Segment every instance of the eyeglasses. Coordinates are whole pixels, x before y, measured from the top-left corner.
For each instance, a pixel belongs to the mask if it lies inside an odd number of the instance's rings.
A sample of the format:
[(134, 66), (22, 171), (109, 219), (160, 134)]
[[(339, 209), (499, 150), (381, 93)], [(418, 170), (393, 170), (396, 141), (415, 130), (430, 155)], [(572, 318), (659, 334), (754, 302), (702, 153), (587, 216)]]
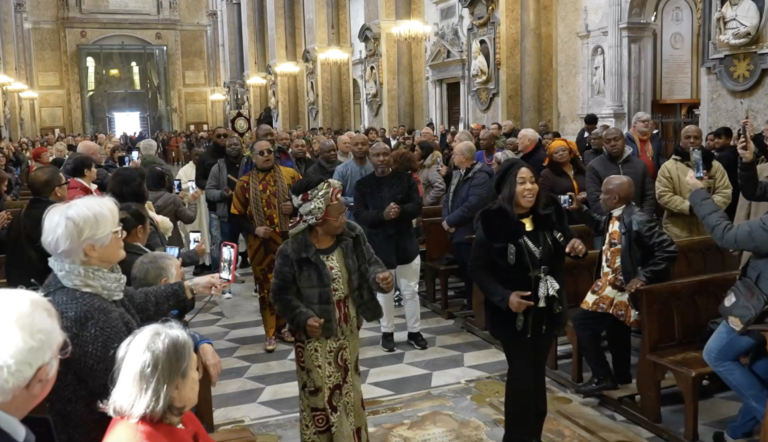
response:
[(120, 236), (120, 239), (122, 239), (126, 236), (126, 232), (123, 230), (123, 226), (124, 225), (120, 224), (114, 229), (112, 229), (111, 233), (114, 234), (116, 234)]
[(220, 134), (222, 133), (214, 135), (214, 137), (219, 139), (223, 139), (228, 137), (228, 134)]
[(264, 157), (267, 156), (271, 156), (274, 154), (274, 150), (270, 148), (264, 150), (255, 152), (258, 156)]
[(67, 186), (70, 182), (70, 180), (68, 179), (66, 180), (62, 183), (56, 186), (56, 187)]
[(70, 339), (66, 336), (65, 336), (59, 352), (59, 359), (64, 359), (68, 358), (71, 354), (72, 350), (72, 345)]
[(343, 212), (339, 217), (335, 218), (331, 218), (324, 215), (322, 218), (322, 219), (331, 221), (338, 222), (343, 218), (345, 218), (348, 211), (348, 207), (345, 207)]

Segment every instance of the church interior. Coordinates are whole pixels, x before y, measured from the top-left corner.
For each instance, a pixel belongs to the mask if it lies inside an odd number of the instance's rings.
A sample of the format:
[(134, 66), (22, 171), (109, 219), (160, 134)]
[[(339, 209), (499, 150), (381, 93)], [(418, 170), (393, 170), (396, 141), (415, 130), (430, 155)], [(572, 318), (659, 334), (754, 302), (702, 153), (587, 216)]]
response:
[[(0, 6), (0, 140), (16, 143), (48, 136), (78, 139), (98, 135), (212, 134), (220, 126), (249, 146), (265, 122), (278, 133), (329, 129), (358, 134), (373, 126), (394, 140), (393, 130), (433, 128), (435, 140), (469, 130), (479, 141), (481, 128), (526, 129), (572, 141), (583, 135), (587, 115), (597, 116), (600, 125), (630, 133), (641, 113), (651, 119), (666, 159), (675, 156), (686, 126), (698, 126), (704, 135), (729, 126), (734, 134), (747, 127), (742, 120), (755, 121), (751, 135), (768, 137), (768, 0), (2, 0)], [(492, 335), (479, 287), (467, 294), (444, 225), (446, 206), (422, 208), (421, 269), (418, 286), (421, 332), (429, 347), (424, 351), (404, 345), (412, 333), (404, 306), (394, 308), (395, 352), (382, 351), (380, 323), (365, 321), (359, 327), (359, 372), (368, 428), (364, 440), (351, 432), (315, 439), (304, 438), (295, 345), (279, 341), (271, 352), (264, 349), (265, 327), (251, 267), (240, 267), (228, 299), (197, 294), (188, 329), (210, 339), (222, 363), (218, 381), (202, 376), (196, 414), (209, 431), (218, 431), (220, 441), (518, 441), (505, 425), (505, 392), (508, 364), (501, 342)], [(721, 299), (736, 278), (741, 263), (729, 246), (705, 237), (676, 240), (678, 253), (669, 281), (644, 287), (637, 308), (644, 324), (631, 332), (631, 383), (586, 399), (573, 390), (592, 375), (571, 323), (555, 338), (546, 360), (547, 417), (539, 440), (551, 442), (719, 441), (743, 411), (744, 399), (706, 364), (701, 353)], [(563, 287), (569, 308), (576, 310), (591, 286), (600, 246), (593, 248), (593, 232), (581, 225), (572, 230), (587, 246), (586, 260), (566, 260)], [(760, 420), (755, 430), (748, 440), (758, 441)]]

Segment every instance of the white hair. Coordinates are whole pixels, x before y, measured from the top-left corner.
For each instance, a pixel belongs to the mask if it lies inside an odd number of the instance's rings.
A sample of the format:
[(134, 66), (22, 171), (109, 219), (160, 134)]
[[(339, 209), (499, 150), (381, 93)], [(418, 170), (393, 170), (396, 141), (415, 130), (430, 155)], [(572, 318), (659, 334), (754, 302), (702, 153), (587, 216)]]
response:
[(60, 326), (57, 312), (47, 299), (37, 292), (19, 289), (0, 289), (0, 296), (3, 300), (3, 306), (0, 310), (0, 336), (3, 336), (3, 343), (0, 347), (0, 404), (7, 402), (30, 382), (40, 368), (46, 364), (50, 364), (49, 377), (58, 369), (58, 350), (65, 336)]
[(54, 152), (61, 152), (66, 153), (67, 151), (67, 145), (62, 142), (56, 142), (55, 144), (54, 142), (53, 148)]
[(84, 247), (89, 244), (99, 247), (104, 247), (110, 243), (112, 232), (119, 224), (119, 213), (118, 206), (115, 200), (109, 197), (93, 196), (88, 196), (65, 203), (55, 204), (49, 208), (44, 215), (41, 243), (44, 248), (52, 257), (68, 263), (81, 264), (85, 258)]
[(539, 139), (539, 135), (537, 131), (533, 129), (529, 128), (525, 128), (520, 131), (517, 137), (519, 142), (523, 144), (528, 144), (528, 143)]
[(344, 134), (344, 135), (350, 138), (351, 139), (355, 134), (354, 132), (350, 131), (349, 131)]
[(124, 418), (134, 422), (144, 419), (153, 422), (159, 422), (169, 412), (179, 416), (184, 412), (173, 406), (171, 393), (178, 382), (185, 379), (194, 353), (193, 343), (188, 332), (177, 322), (164, 322), (146, 326), (133, 332), (118, 348), (114, 373), (114, 386), (108, 400), (103, 407), (105, 412), (114, 418)]
[(168, 253), (162, 252), (151, 252), (138, 258), (133, 266), (131, 273), (131, 286), (135, 289), (150, 287), (159, 285), (163, 279), (168, 279), (169, 282), (174, 282), (176, 275), (176, 269), (177, 259)]
[(514, 152), (507, 150), (503, 150), (495, 153), (493, 157), (497, 164), (501, 165), (503, 162), (509, 159), (515, 158), (515, 156)]
[(157, 144), (154, 140), (150, 139), (145, 139), (138, 144), (138, 146), (142, 156), (148, 156), (157, 154)]
[(454, 138), (454, 141), (461, 142), (473, 142), (473, 138), (472, 134), (468, 131), (464, 130), (458, 132)]
[(644, 112), (639, 112), (634, 115), (634, 116), (632, 120), (632, 125), (636, 124), (639, 120), (649, 120), (652, 118), (651, 117), (648, 113)]
[(464, 141), (457, 144), (454, 148), (454, 153), (459, 153), (467, 159), (472, 161), (475, 157), (476, 153), (476, 148), (473, 143), (468, 141)]

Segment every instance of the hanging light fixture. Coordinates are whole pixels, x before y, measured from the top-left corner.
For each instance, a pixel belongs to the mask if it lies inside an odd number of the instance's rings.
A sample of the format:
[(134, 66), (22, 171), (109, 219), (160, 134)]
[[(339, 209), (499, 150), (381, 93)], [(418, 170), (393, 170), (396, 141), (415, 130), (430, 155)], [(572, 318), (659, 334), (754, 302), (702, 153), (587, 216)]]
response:
[(5, 75), (1, 75), (0, 73), (0, 87), (5, 87), (10, 85), (15, 82), (14, 81), (13, 79)]
[(340, 50), (337, 48), (331, 48), (325, 52), (318, 55), (321, 61), (334, 65), (341, 65), (346, 63), (349, 58), (349, 54)]
[(38, 94), (33, 91), (29, 90), (26, 90), (26, 91), (19, 93), (19, 97), (23, 100), (30, 100), (34, 101), (38, 98)]
[(217, 102), (222, 102), (226, 100), (228, 98), (220, 93), (214, 93), (209, 97), (210, 101)]
[(391, 30), (397, 42), (413, 42), (420, 43), (428, 40), (431, 30), (430, 26), (422, 24), (420, 21), (409, 20), (400, 23), (400, 24)]
[(262, 86), (266, 85), (267, 81), (263, 78), (259, 76), (256, 76), (252, 77), (246, 81), (246, 84), (250, 86)]
[(289, 76), (293, 76), (297, 75), (300, 69), (296, 63), (292, 62), (285, 62), (276, 66), (274, 70), (277, 75), (282, 77)]
[(28, 86), (27, 86), (22, 83), (18, 82), (14, 82), (14, 83), (7, 87), (7, 90), (11, 92), (20, 92), (28, 89)]

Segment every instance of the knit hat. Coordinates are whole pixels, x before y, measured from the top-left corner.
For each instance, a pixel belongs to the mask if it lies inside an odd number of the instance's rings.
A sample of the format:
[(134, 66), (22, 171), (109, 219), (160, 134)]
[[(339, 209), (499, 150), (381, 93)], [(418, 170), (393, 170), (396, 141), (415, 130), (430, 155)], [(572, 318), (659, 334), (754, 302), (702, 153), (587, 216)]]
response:
[(524, 161), (516, 158), (512, 158), (505, 161), (499, 166), (495, 174), (494, 183), (493, 182), (494, 190), (498, 196), (500, 195), (508, 179), (512, 179), (517, 176), (519, 170), (525, 167), (529, 168), (534, 175), (536, 175), (535, 171)]

